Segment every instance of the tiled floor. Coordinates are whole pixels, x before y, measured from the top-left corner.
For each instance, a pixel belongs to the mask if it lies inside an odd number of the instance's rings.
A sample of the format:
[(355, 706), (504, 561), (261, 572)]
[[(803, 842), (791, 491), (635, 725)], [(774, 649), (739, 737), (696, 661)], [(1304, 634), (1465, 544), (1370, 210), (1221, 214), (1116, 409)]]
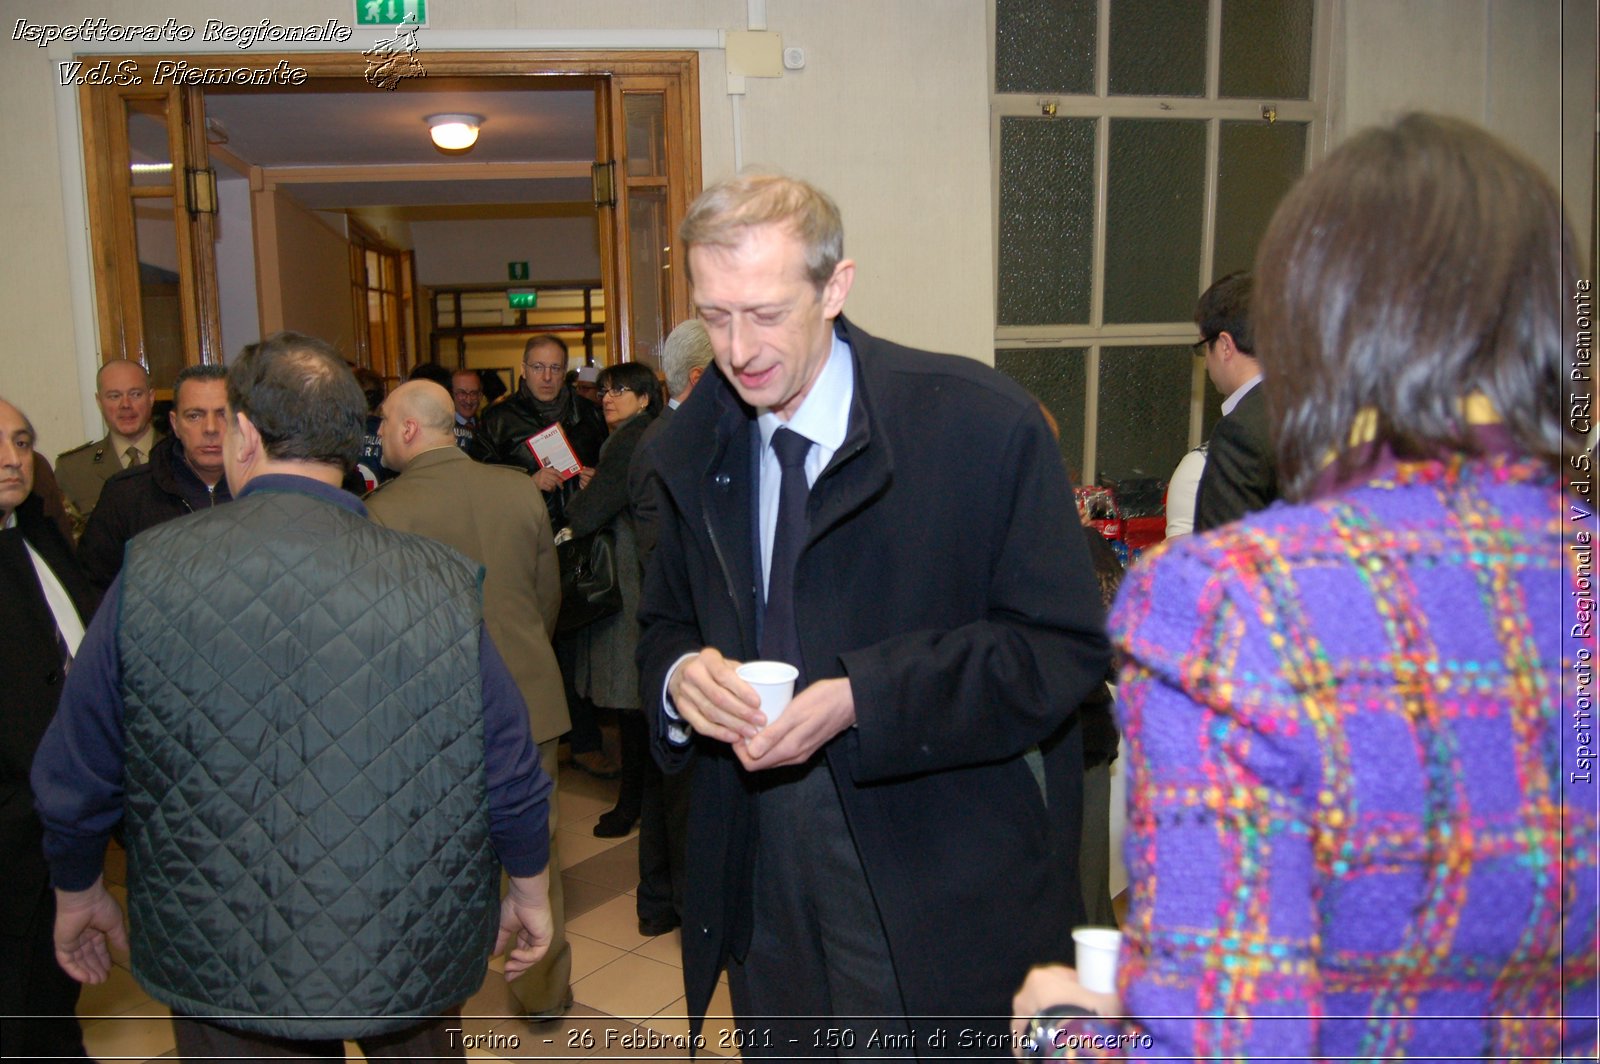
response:
[[(499, 972), (491, 971), (482, 989), (463, 1006), (464, 1036), (480, 1036), (467, 1055), (479, 1059), (684, 1058), (687, 1034), (679, 932), (648, 939), (638, 933), (633, 893), (637, 884), (638, 834), (619, 840), (596, 839), (592, 832), (597, 818), (614, 803), (617, 783), (596, 780), (572, 769), (563, 769), (559, 778), (561, 820), (558, 841), (573, 962), (572, 979), (576, 1005), (562, 1021), (534, 1026), (516, 1017), (516, 1006)], [(85, 988), (79, 1010), (88, 1051), (101, 1060), (144, 1061), (173, 1055), (174, 1043), (166, 1008), (153, 1001), (120, 963), (106, 983)], [(719, 1018), (732, 1015), (725, 983), (713, 998), (701, 1055), (732, 1056), (730, 1049), (718, 1053)], [(107, 881), (116, 885), (124, 880), (120, 861), (112, 858), (107, 867)], [(354, 1044), (347, 1045), (349, 1060), (362, 1060)], [(121, 901), (121, 886), (111, 887)]]

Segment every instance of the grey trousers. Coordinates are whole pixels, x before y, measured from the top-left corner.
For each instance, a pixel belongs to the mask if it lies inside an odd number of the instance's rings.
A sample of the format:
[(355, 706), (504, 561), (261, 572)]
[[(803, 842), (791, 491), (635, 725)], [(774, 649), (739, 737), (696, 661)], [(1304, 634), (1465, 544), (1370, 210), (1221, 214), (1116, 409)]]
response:
[(746, 958), (729, 963), (729, 986), (746, 1057), (841, 1057), (903, 1055), (904, 1049), (873, 1047), (888, 1036), (907, 1032), (903, 1003), (882, 924), (829, 767), (821, 756), (797, 769), (772, 770), (757, 797), (759, 837), (755, 858), (753, 936)]

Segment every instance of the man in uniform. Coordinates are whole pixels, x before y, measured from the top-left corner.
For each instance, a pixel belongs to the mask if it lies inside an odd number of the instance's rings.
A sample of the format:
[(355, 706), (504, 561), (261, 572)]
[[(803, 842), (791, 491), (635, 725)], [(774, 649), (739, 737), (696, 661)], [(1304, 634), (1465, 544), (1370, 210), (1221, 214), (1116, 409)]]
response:
[(106, 437), (60, 454), (56, 461), (56, 476), (73, 519), (76, 534), (80, 536), (98, 500), (102, 487), (115, 473), (148, 460), (155, 441), (155, 432), (152, 426), (153, 397), (147, 372), (139, 363), (123, 359), (105, 362), (97, 373), (95, 396), (108, 430)]
[(80, 562), (97, 589), (104, 591), (121, 569), (126, 543), (139, 533), (164, 522), (226, 502), (232, 498), (225, 480), (222, 448), (226, 419), (226, 368), (215, 365), (196, 365), (182, 369), (175, 380), (173, 409), (169, 415), (171, 434), (156, 444), (148, 461), (119, 473), (107, 483), (77, 547)]

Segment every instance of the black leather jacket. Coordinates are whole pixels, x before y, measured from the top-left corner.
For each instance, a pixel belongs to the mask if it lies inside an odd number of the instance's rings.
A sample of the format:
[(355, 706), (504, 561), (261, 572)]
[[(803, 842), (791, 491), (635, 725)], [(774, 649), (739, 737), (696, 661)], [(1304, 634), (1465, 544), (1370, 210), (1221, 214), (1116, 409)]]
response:
[[(531, 475), (541, 467), (524, 441), (548, 427), (550, 420), (539, 414), (525, 380), (513, 396), (480, 415), (477, 431), (466, 452), (472, 457), (488, 463), (514, 466)], [(607, 430), (600, 409), (564, 388), (561, 394), (564, 404), (561, 425), (581, 464), (596, 467)], [(578, 480), (575, 476), (553, 492), (544, 493), (554, 529), (564, 527), (565, 502), (578, 490)]]

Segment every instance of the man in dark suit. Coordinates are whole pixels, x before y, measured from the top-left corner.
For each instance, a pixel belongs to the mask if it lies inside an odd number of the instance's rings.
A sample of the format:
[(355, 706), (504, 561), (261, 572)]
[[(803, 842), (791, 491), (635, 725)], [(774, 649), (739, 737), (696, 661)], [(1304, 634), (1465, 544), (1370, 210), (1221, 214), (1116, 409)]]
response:
[(1222, 419), (1213, 430), (1195, 504), (1194, 530), (1199, 532), (1235, 521), (1248, 513), (1265, 508), (1278, 497), (1276, 465), (1270, 437), (1259, 363), (1254, 355), (1250, 318), (1251, 274), (1240, 272), (1219, 279), (1201, 296), (1196, 313), (1208, 375), (1224, 398)]
[[(681, 925), (686, 872), (686, 839), (691, 772), (687, 769), (667, 777), (653, 762), (646, 769), (641, 809), (639, 854), (640, 876), (636, 905), (639, 933), (649, 936), (665, 934)], [(675, 327), (663, 343), (661, 361), (670, 397), (660, 416), (644, 431), (629, 467), (630, 515), (632, 519), (642, 575), (655, 544), (659, 519), (659, 473), (652, 447), (712, 363), (714, 354), (702, 322), (691, 318)]]
[(42, 828), (34, 809), (29, 770), (41, 736), (55, 712), (67, 668), (93, 612), (94, 593), (73, 558), (66, 538), (44, 512), (43, 500), (34, 493), (34, 433), (31, 425), (18, 408), (0, 399), (0, 601), (5, 604), (7, 635), (0, 642), (0, 675), (5, 677), (1, 699), (5, 722), (0, 745), (0, 860), (5, 868), (0, 895), (0, 1038), (5, 1054), (22, 1057), (85, 1056), (80, 1030), (74, 1015), (80, 986), (55, 963), (52, 935), (56, 908), (42, 848)]
[[(655, 446), (664, 508), (640, 613), (642, 693), (653, 700), (656, 757), (669, 772), (695, 761), (683, 936), (687, 1004), (696, 1029), (725, 965), (745, 1056), (882, 1052), (883, 1037), (914, 1037), (919, 1051), (938, 1026), (953, 1053), (961, 1029), (1009, 1046), (1005, 1015), (1014, 986), (1038, 958), (1072, 956), (1070, 929), (1084, 912), (1077, 874), (1082, 756), (1072, 713), (1107, 667), (1099, 596), (1078, 526), (1068, 477), (1035, 401), (1011, 381), (974, 360), (918, 352), (873, 337), (840, 316), (854, 276), (834, 203), (803, 181), (750, 174), (709, 188), (692, 206), (680, 232), (699, 313), (717, 362)], [(800, 670), (795, 697), (770, 724), (736, 666), (756, 658), (779, 658)]]

